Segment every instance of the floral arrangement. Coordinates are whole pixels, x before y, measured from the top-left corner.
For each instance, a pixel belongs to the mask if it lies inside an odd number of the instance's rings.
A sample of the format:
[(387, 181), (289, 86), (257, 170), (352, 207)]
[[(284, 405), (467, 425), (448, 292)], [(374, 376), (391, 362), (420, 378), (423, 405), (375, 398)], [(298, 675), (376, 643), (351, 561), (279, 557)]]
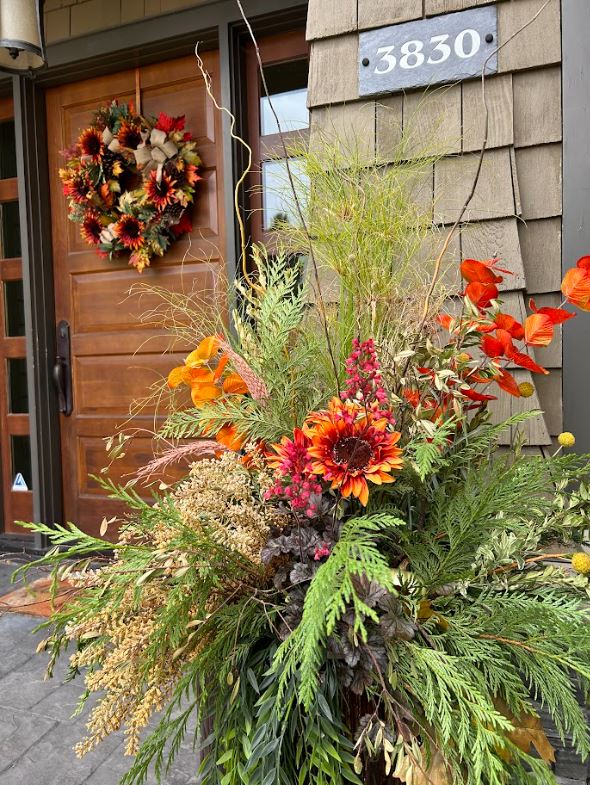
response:
[(114, 101), (109, 105), (100, 109), (89, 126), (82, 131), (75, 145), (65, 153), (66, 165), (59, 173), (68, 202), (70, 220), (79, 223), (82, 239), (110, 258), (129, 252), (129, 263), (141, 272), (154, 255), (162, 256), (174, 240), (192, 229), (189, 207), (193, 202), (200, 161), (192, 135), (184, 130), (185, 117), (170, 117), (162, 112), (157, 119), (137, 115), (132, 105)]
[[(112, 538), (113, 559), (103, 560), (107, 542), (69, 526), (25, 525), (50, 537), (56, 547), (40, 560), (79, 588), (73, 601), (55, 613), (41, 648), (51, 653), (50, 666), (70, 646), (72, 675), (85, 671), (86, 697), (100, 692), (77, 752), (84, 755), (113, 731), (124, 728), (133, 762), (121, 785), (144, 784), (152, 769), (163, 778), (187, 733), (200, 747), (199, 777), (203, 785), (332, 785), (400, 782), (409, 785), (505, 785), (509, 783), (554, 783), (554, 752), (539, 712), (539, 703), (548, 711), (562, 740), (583, 756), (590, 754), (590, 734), (579, 698), (590, 690), (590, 557), (581, 547), (590, 518), (590, 458), (563, 451), (575, 438), (563, 433), (554, 456), (528, 457), (517, 435), (510, 450), (493, 453), (500, 435), (539, 413), (521, 412), (498, 424), (490, 418), (490, 401), (497, 395), (529, 396), (532, 383), (516, 384), (510, 366), (546, 373), (528, 352), (549, 343), (559, 324), (572, 317), (567, 302), (590, 311), (590, 259), (584, 256), (563, 280), (564, 303), (558, 308), (535, 308), (522, 324), (501, 309), (499, 260), (462, 261), (463, 293), (436, 296), (436, 280), (412, 278), (413, 238), (424, 227), (410, 202), (412, 173), (402, 161), (396, 173), (366, 170), (361, 189), (349, 155), (345, 179), (333, 167), (317, 166), (310, 221), (312, 263), (339, 272), (341, 286), (339, 302), (330, 307), (291, 253), (290, 236), (272, 257), (262, 248), (253, 248), (254, 275), (238, 281), (232, 331), (202, 332), (182, 366), (171, 369), (166, 383), (175, 404), (159, 436), (179, 441), (121, 487), (104, 474), (99, 482), (128, 508)], [(190, 462), (185, 479), (169, 485), (156, 474), (178, 459)], [(154, 498), (146, 502), (138, 484), (155, 475)], [(380, 228), (395, 215), (397, 231), (386, 234)], [(365, 254), (372, 237), (384, 254)], [(155, 712), (161, 713), (142, 739)]]

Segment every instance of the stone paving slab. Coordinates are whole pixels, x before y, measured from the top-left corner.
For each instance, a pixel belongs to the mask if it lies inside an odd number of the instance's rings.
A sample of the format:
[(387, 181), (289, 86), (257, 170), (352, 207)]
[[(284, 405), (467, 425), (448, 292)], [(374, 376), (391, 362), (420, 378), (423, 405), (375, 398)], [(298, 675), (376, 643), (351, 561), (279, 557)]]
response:
[[(65, 658), (56, 666), (54, 679), (44, 680), (47, 654), (35, 654), (37, 643), (47, 634), (42, 631), (32, 632), (44, 619), (15, 613), (4, 613), (0, 618), (0, 785), (117, 785), (130, 766), (131, 759), (123, 755), (123, 733), (114, 734), (81, 760), (76, 759), (72, 747), (84, 736), (87, 711), (72, 720), (71, 715), (84, 688), (82, 679), (63, 683), (67, 662)], [(162, 785), (196, 785), (197, 758), (187, 743), (181, 750), (168, 776), (163, 779)], [(14, 589), (9, 577), (17, 565), (12, 561), (0, 564), (0, 596)], [(148, 785), (156, 785), (154, 777), (149, 780)]]

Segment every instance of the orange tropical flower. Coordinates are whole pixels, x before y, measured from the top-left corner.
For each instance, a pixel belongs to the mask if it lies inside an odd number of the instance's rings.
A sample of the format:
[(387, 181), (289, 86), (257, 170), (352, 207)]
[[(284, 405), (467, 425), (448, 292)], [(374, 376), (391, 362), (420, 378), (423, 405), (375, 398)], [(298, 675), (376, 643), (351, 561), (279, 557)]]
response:
[(168, 375), (168, 386), (172, 389), (184, 384), (190, 387), (193, 404), (198, 408), (204, 403), (220, 397), (224, 394), (246, 394), (249, 390), (240, 375), (234, 372), (227, 375), (224, 380), (220, 380), (228, 362), (228, 356), (222, 353), (214, 370), (208, 366), (220, 351), (220, 339), (216, 336), (208, 336), (201, 341), (196, 349), (191, 352), (185, 359), (184, 364), (172, 369)]
[(243, 395), (249, 392), (247, 385), (239, 374), (235, 372), (232, 372), (224, 379), (222, 384), (223, 392), (230, 394), (239, 394)]
[(528, 345), (537, 346), (548, 346), (553, 339), (554, 333), (554, 325), (551, 319), (548, 315), (540, 313), (535, 313), (526, 318), (524, 326), (525, 332), (524, 340)]
[(396, 446), (401, 433), (388, 430), (388, 420), (352, 403), (345, 403), (335, 397), (330, 403), (327, 411), (315, 413), (306, 421), (305, 432), (312, 443), (307, 452), (312, 459), (312, 471), (331, 484), (332, 490), (339, 490), (343, 497), (355, 496), (363, 506), (367, 505), (369, 493), (368, 481), (378, 485), (395, 481), (391, 472), (400, 469), (403, 463), (401, 449)]
[(231, 450), (237, 452), (242, 449), (247, 439), (247, 438), (239, 433), (235, 425), (231, 424), (226, 424), (220, 428), (215, 437), (218, 442)]
[(494, 378), (494, 380), (502, 390), (516, 397), (521, 397), (522, 394), (518, 384), (514, 378), (509, 372), (502, 368), (499, 368)]
[(507, 274), (512, 274), (509, 270), (497, 266), (498, 259), (493, 259), (480, 261), (472, 259), (465, 259), (460, 266), (461, 276), (470, 283), (475, 282), (486, 284), (495, 284), (503, 281), (503, 277), (496, 274), (495, 270)]
[(215, 399), (221, 396), (222, 390), (218, 383), (219, 378), (227, 362), (227, 358), (221, 357), (215, 370), (211, 370), (207, 365), (217, 354), (219, 350), (219, 339), (215, 336), (208, 336), (201, 341), (196, 349), (191, 352), (185, 359), (184, 365), (172, 369), (168, 375), (168, 386), (173, 389), (184, 383), (190, 387), (193, 404), (198, 408), (204, 403)]
[[(190, 385), (192, 380), (196, 381), (199, 380), (199, 374), (193, 377), (190, 372), (191, 370), (200, 369), (217, 354), (219, 347), (219, 339), (215, 336), (208, 336), (201, 341), (196, 349), (194, 350), (185, 358), (184, 365), (172, 369), (168, 375), (168, 386), (173, 389), (183, 383)], [(212, 373), (210, 381), (214, 381)]]
[(499, 295), (499, 291), (497, 287), (494, 283), (485, 283), (477, 281), (469, 282), (465, 290), (465, 296), (478, 308), (485, 309), (490, 307), (492, 300), (496, 300)]
[(587, 257), (583, 257), (578, 262), (576, 267), (568, 270), (565, 275), (561, 287), (561, 291), (568, 301), (582, 310), (590, 311), (590, 269), (586, 264)]

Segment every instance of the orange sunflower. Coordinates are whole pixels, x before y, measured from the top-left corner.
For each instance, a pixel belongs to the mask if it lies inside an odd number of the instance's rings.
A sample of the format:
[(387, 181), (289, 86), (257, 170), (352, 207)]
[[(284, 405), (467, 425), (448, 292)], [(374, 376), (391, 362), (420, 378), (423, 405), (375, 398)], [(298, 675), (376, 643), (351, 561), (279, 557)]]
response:
[(136, 250), (140, 248), (144, 245), (144, 241), (143, 232), (145, 227), (144, 223), (134, 216), (126, 214), (123, 214), (115, 226), (114, 232), (124, 246), (132, 250)]
[(95, 128), (89, 127), (82, 132), (78, 140), (78, 145), (82, 156), (94, 163), (98, 163), (103, 155), (103, 146), (101, 133)]
[(126, 120), (124, 120), (121, 124), (117, 137), (121, 146), (130, 149), (135, 150), (142, 141), (141, 131), (141, 127)]
[(368, 481), (378, 485), (393, 482), (396, 478), (390, 473), (402, 467), (401, 449), (396, 446), (402, 434), (388, 429), (389, 424), (387, 420), (353, 403), (344, 403), (334, 397), (330, 403), (327, 411), (315, 413), (306, 421), (305, 432), (312, 442), (307, 452), (312, 459), (312, 471), (331, 483), (331, 489), (340, 491), (343, 497), (355, 496), (364, 507), (368, 503), (369, 490)]
[(100, 242), (100, 237), (103, 227), (100, 221), (99, 214), (94, 211), (90, 210), (86, 212), (81, 228), (81, 235), (89, 245), (98, 245)]
[(157, 210), (161, 211), (176, 201), (176, 181), (164, 171), (158, 180), (158, 172), (154, 170), (150, 173), (150, 177), (145, 185), (145, 191), (147, 199), (154, 204)]

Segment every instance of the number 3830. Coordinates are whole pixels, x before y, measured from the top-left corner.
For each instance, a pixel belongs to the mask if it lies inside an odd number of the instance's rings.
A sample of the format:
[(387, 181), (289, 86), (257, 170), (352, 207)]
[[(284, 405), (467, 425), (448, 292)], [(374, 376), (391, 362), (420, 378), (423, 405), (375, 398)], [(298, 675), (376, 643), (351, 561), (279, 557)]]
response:
[(481, 47), (481, 36), (475, 29), (465, 29), (458, 33), (454, 40), (450, 41), (450, 36), (446, 34), (437, 35), (430, 38), (427, 44), (422, 40), (416, 39), (405, 41), (399, 49), (398, 53), (394, 55), (395, 45), (377, 48), (377, 53), (380, 57), (374, 70), (374, 74), (385, 74), (390, 72), (397, 66), (404, 69), (411, 69), (420, 67), (425, 63), (432, 65), (437, 65), (447, 61), (453, 52), (459, 59), (468, 59), (477, 54)]

